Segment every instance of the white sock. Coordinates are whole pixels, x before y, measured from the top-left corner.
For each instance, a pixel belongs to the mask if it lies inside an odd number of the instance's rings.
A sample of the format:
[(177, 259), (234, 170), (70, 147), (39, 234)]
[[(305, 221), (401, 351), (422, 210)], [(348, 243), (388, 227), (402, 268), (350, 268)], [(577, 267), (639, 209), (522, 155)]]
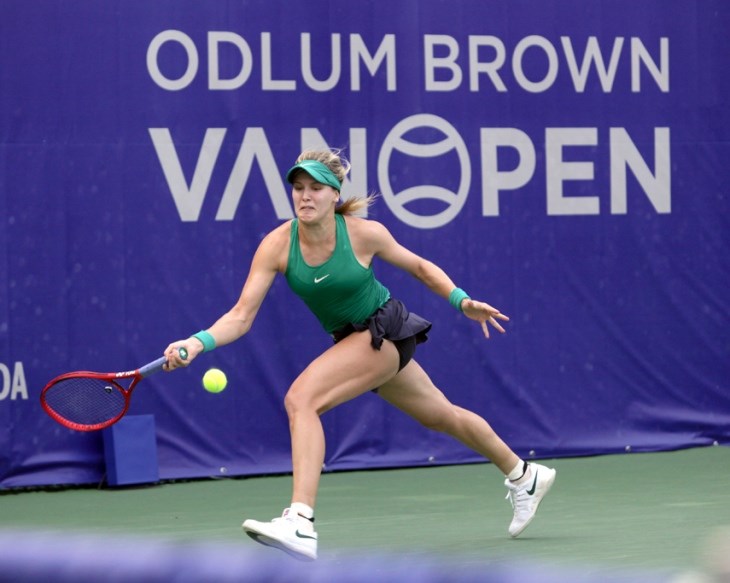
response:
[(297, 502), (293, 502), (290, 506), (291, 510), (295, 512), (299, 515), (313, 522), (314, 514), (314, 510), (309, 506), (305, 504)]
[(515, 466), (507, 476), (510, 481), (515, 482), (521, 478), (528, 474), (529, 465), (521, 459), (520, 459)]

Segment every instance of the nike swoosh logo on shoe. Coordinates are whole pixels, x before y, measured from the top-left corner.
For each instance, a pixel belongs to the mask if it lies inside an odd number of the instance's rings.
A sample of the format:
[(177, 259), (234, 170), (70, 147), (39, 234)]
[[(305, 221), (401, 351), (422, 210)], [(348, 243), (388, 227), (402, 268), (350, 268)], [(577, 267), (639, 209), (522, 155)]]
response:
[(532, 485), (530, 489), (527, 490), (527, 494), (531, 496), (534, 495), (536, 488), (537, 479), (538, 475), (538, 471), (539, 470), (535, 469), (535, 477)]
[(300, 532), (298, 529), (295, 531), (295, 535), (299, 538), (316, 540), (316, 537), (311, 536), (300, 533)]

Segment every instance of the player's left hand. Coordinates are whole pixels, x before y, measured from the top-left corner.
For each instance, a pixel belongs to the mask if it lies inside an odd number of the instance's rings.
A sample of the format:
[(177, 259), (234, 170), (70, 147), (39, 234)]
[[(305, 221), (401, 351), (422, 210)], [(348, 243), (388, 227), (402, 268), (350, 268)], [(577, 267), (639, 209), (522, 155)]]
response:
[(501, 333), (506, 332), (498, 320), (509, 321), (509, 317), (503, 314), (497, 309), (486, 303), (470, 299), (465, 299), (461, 305), (463, 312), (467, 317), (480, 323), (483, 331), (486, 338), (490, 338), (489, 325), (493, 326), (497, 330)]

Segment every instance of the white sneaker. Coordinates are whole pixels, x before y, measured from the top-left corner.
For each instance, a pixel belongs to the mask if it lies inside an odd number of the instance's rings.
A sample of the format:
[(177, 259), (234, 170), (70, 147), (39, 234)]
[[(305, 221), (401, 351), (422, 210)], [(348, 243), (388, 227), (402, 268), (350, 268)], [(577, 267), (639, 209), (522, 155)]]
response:
[(317, 556), (317, 542), (318, 536), (314, 529), (313, 523), (287, 507), (280, 518), (275, 518), (269, 522), (264, 522), (248, 519), (242, 525), (245, 532), (256, 541), (262, 544), (280, 549), (300, 560), (315, 560)]
[(542, 499), (549, 491), (556, 477), (556, 470), (539, 464), (530, 463), (529, 468), (531, 472), (530, 478), (520, 485), (516, 485), (509, 480), (505, 479), (505, 484), (509, 491), (507, 497), (511, 502), (514, 512), (513, 519), (509, 527), (509, 534), (513, 537), (519, 536), (533, 519)]

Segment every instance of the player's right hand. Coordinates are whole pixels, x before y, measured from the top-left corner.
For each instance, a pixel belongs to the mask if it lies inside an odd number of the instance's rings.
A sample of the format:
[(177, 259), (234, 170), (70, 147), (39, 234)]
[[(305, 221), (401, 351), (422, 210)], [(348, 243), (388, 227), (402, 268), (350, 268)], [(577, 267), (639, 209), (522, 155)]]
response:
[[(162, 367), (164, 371), (171, 371), (181, 367), (187, 367), (198, 354), (203, 351), (203, 347), (201, 343), (194, 338), (187, 339), (174, 342), (169, 345), (163, 353), (168, 362)], [(182, 347), (187, 353), (187, 358), (183, 359), (179, 352)]]

